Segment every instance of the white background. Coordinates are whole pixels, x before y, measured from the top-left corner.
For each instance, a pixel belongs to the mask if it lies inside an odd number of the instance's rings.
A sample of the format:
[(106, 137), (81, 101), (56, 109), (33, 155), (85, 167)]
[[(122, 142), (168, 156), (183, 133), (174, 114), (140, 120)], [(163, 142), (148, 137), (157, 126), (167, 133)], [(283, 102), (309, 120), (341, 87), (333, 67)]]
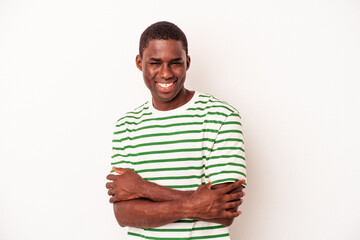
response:
[(87, 239), (122, 239), (123, 230), (117, 225), (104, 187), (110, 164), (112, 131), (116, 120), (124, 113), (143, 103), (150, 95), (143, 82), (141, 72), (136, 69), (135, 62), (140, 34), (149, 25), (157, 21), (166, 20), (176, 23), (187, 34), (192, 64), (187, 76), (187, 87), (209, 93), (229, 102), (238, 108), (242, 116), (245, 134), (249, 185), (242, 209), (243, 213), (231, 227), (232, 240), (298, 240), (337, 239), (360, 240), (360, 161), (359, 154), (360, 2), (355, 0), (251, 1), (224, 1), (221, 5), (216, 1), (151, 1), (69, 0), (57, 1), (35, 0), (0, 0), (0, 148), (0, 240)]

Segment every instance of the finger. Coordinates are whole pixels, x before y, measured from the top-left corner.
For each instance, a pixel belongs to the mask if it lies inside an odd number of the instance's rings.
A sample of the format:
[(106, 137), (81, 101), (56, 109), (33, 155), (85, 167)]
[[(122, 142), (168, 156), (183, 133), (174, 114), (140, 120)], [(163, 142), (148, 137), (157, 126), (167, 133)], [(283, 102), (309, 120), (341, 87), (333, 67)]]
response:
[(122, 168), (112, 167), (112, 168), (115, 172), (119, 174), (123, 174), (127, 172), (128, 169)]
[(115, 193), (116, 192), (112, 189), (110, 189), (109, 191), (108, 189), (108, 194), (109, 196), (113, 196)]
[(244, 187), (245, 186), (242, 186), (238, 187), (228, 192), (229, 193), (234, 193), (243, 191)]
[(244, 193), (243, 192), (239, 192), (239, 193), (228, 194), (224, 196), (224, 199), (227, 203), (228, 202), (241, 199), (244, 195)]
[(211, 189), (211, 182), (209, 182), (206, 184), (206, 188)]
[(237, 208), (231, 208), (225, 210), (231, 212), (236, 212), (238, 210), (238, 206)]
[(108, 189), (113, 188), (114, 183), (112, 182), (107, 182), (106, 185), (107, 190)]
[(112, 174), (108, 174), (110, 175), (107, 175), (106, 179), (110, 180), (114, 180), (116, 177), (116, 175)]
[(245, 179), (240, 179), (242, 180), (239, 180), (235, 182), (230, 184), (224, 188), (223, 188), (226, 193), (232, 191), (232, 190), (237, 188), (241, 186), (245, 183)]
[(236, 207), (240, 206), (241, 202), (240, 200), (236, 200), (238, 201), (228, 202), (226, 203), (224, 207), (225, 209), (238, 208)]
[(241, 213), (241, 211), (231, 212), (224, 210), (222, 215), (223, 215), (224, 218), (234, 218), (238, 217)]
[(109, 200), (110, 203), (113, 203), (119, 200), (117, 198), (116, 196), (112, 196)]

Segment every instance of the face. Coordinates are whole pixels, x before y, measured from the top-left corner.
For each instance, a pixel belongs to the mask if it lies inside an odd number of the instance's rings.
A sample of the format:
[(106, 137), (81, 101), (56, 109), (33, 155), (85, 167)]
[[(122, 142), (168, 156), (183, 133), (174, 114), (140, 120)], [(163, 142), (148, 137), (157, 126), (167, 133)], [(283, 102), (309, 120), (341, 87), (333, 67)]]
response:
[(188, 100), (189, 91), (184, 88), (184, 84), (186, 76), (186, 72), (189, 68), (190, 64), (190, 57), (185, 55), (186, 53), (180, 41), (172, 40), (151, 40), (143, 52), (142, 58), (138, 55), (136, 58), (136, 65), (143, 73), (144, 82), (149, 89), (152, 95), (154, 107), (160, 110), (168, 110), (176, 108), (186, 103)]

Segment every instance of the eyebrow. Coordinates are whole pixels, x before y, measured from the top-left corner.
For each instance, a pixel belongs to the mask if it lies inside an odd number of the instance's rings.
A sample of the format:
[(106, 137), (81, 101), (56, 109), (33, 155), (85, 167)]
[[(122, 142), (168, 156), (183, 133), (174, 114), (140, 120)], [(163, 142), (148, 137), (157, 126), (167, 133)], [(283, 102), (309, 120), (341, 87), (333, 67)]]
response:
[[(181, 61), (184, 59), (180, 58), (177, 58), (169, 60), (172, 62), (175, 61)], [(161, 59), (157, 58), (150, 58), (151, 61), (161, 61)]]
[(171, 59), (171, 62), (176, 61), (180, 61), (184, 59), (180, 58), (174, 58), (176, 59)]

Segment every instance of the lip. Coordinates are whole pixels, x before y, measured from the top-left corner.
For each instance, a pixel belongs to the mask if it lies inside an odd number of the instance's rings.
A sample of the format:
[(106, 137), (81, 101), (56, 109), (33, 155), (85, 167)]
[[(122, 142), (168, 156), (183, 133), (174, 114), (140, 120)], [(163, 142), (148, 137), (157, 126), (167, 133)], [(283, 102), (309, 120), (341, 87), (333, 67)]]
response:
[[(159, 90), (159, 91), (163, 92), (167, 92), (171, 91), (174, 87), (177, 81), (176, 79), (175, 81), (171, 82), (155, 82), (157, 87)], [(171, 84), (170, 86), (166, 87), (160, 86), (160, 84)]]

